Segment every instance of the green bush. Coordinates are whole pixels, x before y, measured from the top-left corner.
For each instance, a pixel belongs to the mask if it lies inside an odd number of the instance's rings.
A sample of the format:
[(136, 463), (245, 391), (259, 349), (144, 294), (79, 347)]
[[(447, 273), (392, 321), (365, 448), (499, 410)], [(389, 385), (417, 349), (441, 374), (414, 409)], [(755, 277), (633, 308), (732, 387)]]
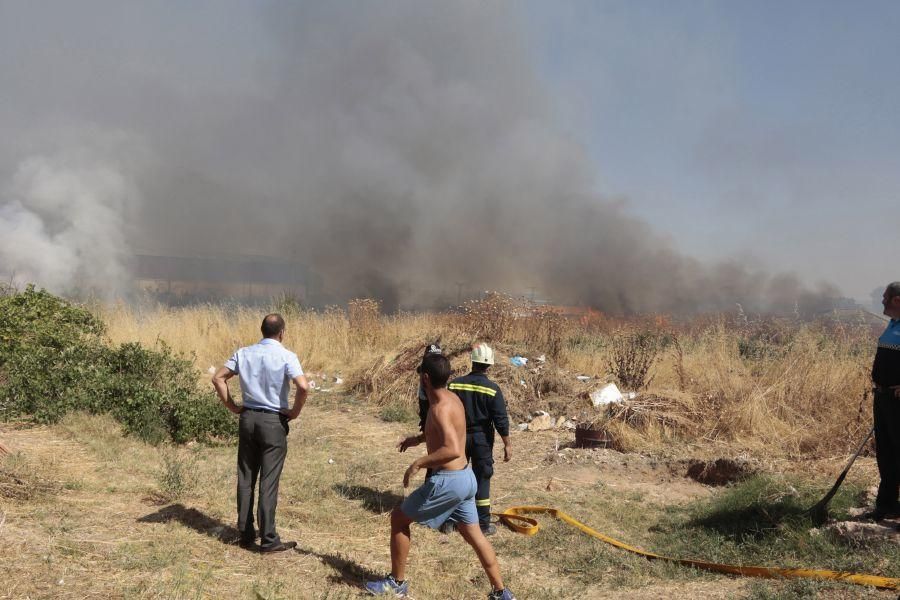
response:
[(211, 394), (200, 390), (192, 360), (176, 354), (162, 342), (157, 349), (149, 349), (133, 342), (114, 347), (103, 342), (103, 322), (85, 308), (68, 302), (45, 291), (29, 286), (25, 291), (0, 297), (0, 418), (29, 417), (40, 423), (54, 423), (69, 411), (82, 410), (94, 413), (108, 412), (123, 424), (126, 431), (154, 444), (167, 440), (178, 442), (235, 435), (236, 426), (230, 415)]
[(181, 499), (193, 489), (195, 481), (194, 474), (197, 464), (197, 456), (196, 452), (185, 455), (180, 453), (176, 450), (163, 447), (161, 452), (162, 468), (158, 471), (156, 476), (160, 494), (169, 502)]
[(398, 402), (394, 402), (383, 407), (380, 413), (380, 418), (386, 422), (412, 423), (418, 421), (418, 416), (408, 407)]

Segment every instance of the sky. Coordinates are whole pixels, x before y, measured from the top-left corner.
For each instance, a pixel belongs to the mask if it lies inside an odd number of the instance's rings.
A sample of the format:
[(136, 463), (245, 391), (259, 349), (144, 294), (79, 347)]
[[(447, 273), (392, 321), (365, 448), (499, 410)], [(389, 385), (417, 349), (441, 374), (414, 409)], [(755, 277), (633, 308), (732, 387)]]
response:
[(594, 1), (575, 0), (560, 3), (528, 2), (525, 17), (542, 77), (554, 92), (556, 113), (571, 133), (588, 147), (602, 193), (623, 198), (632, 211), (672, 238), (687, 252), (701, 258), (728, 256), (765, 266), (796, 271), (809, 280), (831, 280), (850, 296), (867, 300), (872, 289), (899, 278), (900, 236), (892, 217), (900, 206), (900, 78), (895, 75), (900, 49), (900, 3), (867, 0), (857, 3), (830, 1)]
[(0, 274), (60, 291), (103, 290), (116, 296), (128, 287), (134, 253), (192, 256), (271, 255), (308, 262), (329, 284), (332, 302), (373, 294), (392, 307), (456, 298), (458, 287), (537, 293), (562, 302), (589, 304), (614, 312), (719, 310), (739, 303), (760, 310), (791, 307), (815, 296), (840, 294), (867, 301), (872, 290), (900, 277), (895, 261), (900, 245), (891, 217), (900, 199), (900, 78), (891, 75), (900, 52), (900, 2), (757, 1), (497, 1), (278, 2), (270, 0), (45, 1), (0, 0)]

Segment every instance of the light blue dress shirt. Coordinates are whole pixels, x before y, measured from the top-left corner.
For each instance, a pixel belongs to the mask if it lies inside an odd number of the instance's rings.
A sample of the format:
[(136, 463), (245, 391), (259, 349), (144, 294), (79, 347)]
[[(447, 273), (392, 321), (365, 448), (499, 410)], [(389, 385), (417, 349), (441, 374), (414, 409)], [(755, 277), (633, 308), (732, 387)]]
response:
[(283, 412), (287, 411), (289, 406), (288, 401), (291, 380), (303, 374), (297, 355), (283, 347), (276, 339), (264, 338), (257, 344), (239, 349), (232, 357), (225, 362), (224, 366), (239, 376), (244, 407)]

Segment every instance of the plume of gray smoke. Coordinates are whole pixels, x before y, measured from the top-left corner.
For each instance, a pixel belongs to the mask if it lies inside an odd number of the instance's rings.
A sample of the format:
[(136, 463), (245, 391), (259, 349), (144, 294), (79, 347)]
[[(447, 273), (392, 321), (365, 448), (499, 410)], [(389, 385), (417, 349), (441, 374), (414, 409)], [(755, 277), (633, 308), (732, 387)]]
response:
[(128, 290), (130, 278), (127, 268), (129, 253), (125, 230), (125, 214), (127, 207), (137, 201), (137, 189), (119, 172), (106, 164), (80, 163), (65, 159), (36, 156), (25, 160), (19, 165), (0, 203), (0, 265), (10, 271), (7, 275), (14, 285), (35, 281), (52, 289), (69, 293), (114, 295)]
[[(7, 267), (58, 289), (101, 285), (83, 265), (101, 264), (119, 279), (127, 250), (182, 256), (260, 254), (296, 259), (320, 274), (333, 302), (360, 296), (379, 296), (387, 308), (428, 303), (430, 293), (465, 281), (468, 289), (521, 290), (533, 286), (557, 301), (587, 304), (613, 312), (686, 311), (732, 308), (736, 301), (753, 311), (818, 297), (789, 276), (772, 277), (734, 264), (705, 265), (685, 256), (619, 205), (595, 194), (592, 168), (582, 148), (555, 124), (511, 3), (397, 1), (384, 3), (199, 3), (177, 7), (177, 20), (167, 4), (102, 4), (103, 22), (85, 5), (38, 3), (16, 6), (14, 19), (0, 19), (0, 74), (15, 97), (0, 113), (11, 134), (0, 145), (0, 175), (19, 160), (18, 147), (44, 147), (60, 114), (68, 121), (113, 132), (125, 131), (148, 149), (148, 159), (121, 172), (22, 167), (13, 187), (26, 189), (3, 198), (0, 227), (1, 256)], [(36, 193), (42, 178), (56, 181), (55, 202), (75, 202), (81, 213), (66, 220)], [(31, 75), (51, 69), (60, 77), (48, 82)], [(37, 42), (26, 35), (30, 24), (45, 32)], [(121, 234), (126, 213), (130, 235)]]

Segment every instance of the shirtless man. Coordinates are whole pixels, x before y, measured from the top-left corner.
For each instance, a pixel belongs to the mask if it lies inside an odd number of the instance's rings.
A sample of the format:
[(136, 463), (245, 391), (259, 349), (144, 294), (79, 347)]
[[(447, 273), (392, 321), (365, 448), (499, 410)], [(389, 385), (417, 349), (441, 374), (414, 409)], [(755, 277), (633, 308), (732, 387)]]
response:
[[(405, 472), (403, 484), (407, 488), (411, 479), (420, 469), (429, 469), (433, 472), (423, 485), (410, 494), (391, 514), (391, 549), (392, 573), (385, 579), (366, 583), (366, 589), (373, 594), (392, 593), (403, 598), (407, 595), (409, 586), (404, 576), (410, 545), (410, 524), (414, 522), (436, 529), (449, 518), (453, 518), (461, 535), (474, 549), (492, 585), (488, 600), (515, 600), (514, 595), (504, 587), (494, 549), (481, 531), (474, 498), (477, 490), (475, 476), (467, 464), (465, 453), (466, 428), (464, 408), (459, 398), (445, 387), (451, 373), (450, 361), (444, 355), (430, 354), (425, 356), (419, 369), (421, 383), (429, 400), (429, 408), (424, 434), (428, 454), (415, 460)], [(401, 451), (407, 449), (408, 445), (401, 445)]]

